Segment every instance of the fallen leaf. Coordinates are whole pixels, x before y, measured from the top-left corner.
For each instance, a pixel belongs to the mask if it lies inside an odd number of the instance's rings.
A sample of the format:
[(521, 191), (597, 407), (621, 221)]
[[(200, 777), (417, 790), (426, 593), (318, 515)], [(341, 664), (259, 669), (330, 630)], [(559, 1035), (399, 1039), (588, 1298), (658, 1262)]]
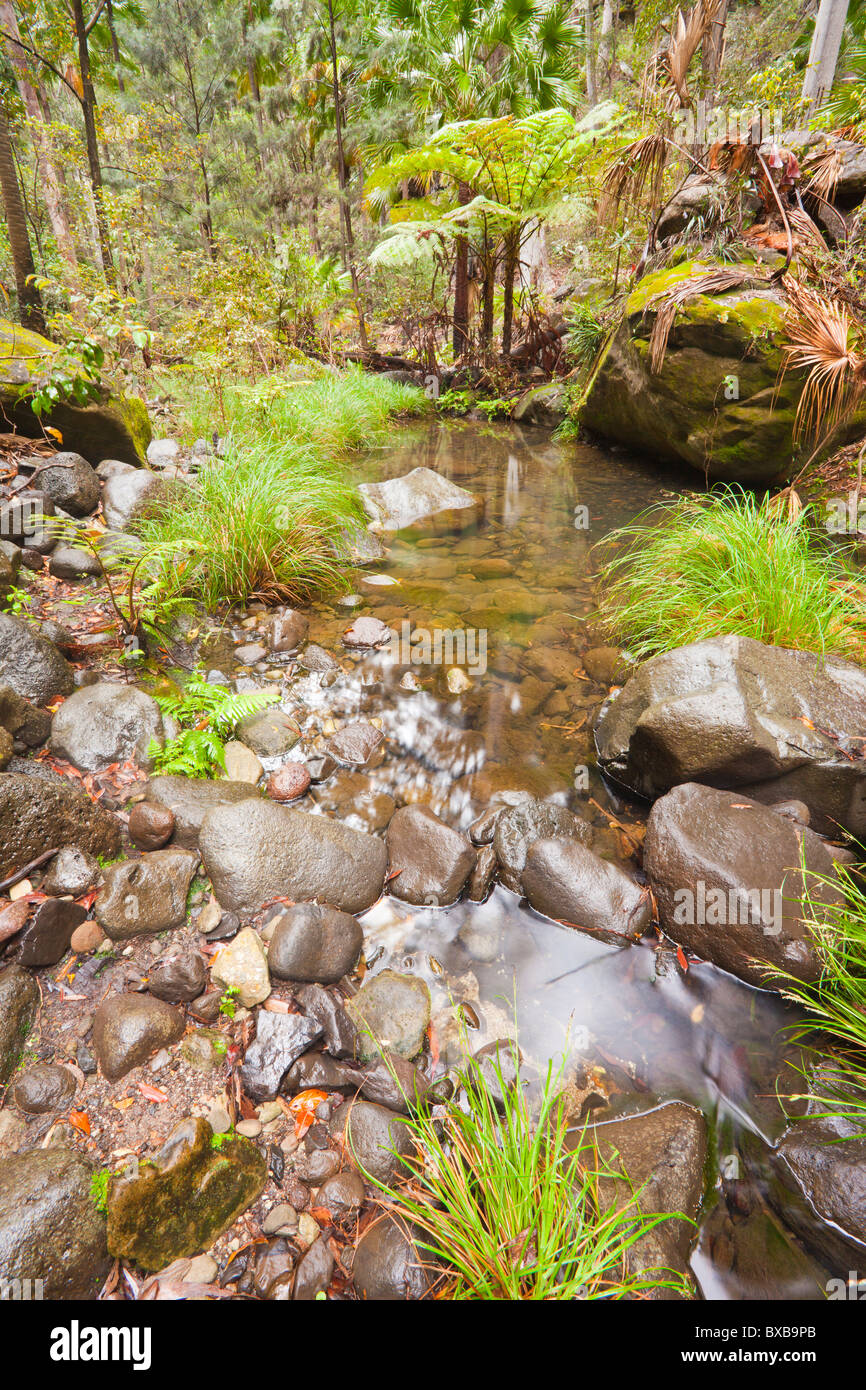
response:
[(155, 1103), (161, 1103), (168, 1100), (167, 1094), (161, 1090), (144, 1082), (138, 1082), (138, 1089), (144, 1098)]
[(688, 960), (681, 946), (677, 946), (676, 956), (679, 964), (684, 971), (687, 972), (689, 968)]
[(78, 1110), (72, 1110), (69, 1114), (68, 1118), (71, 1125), (77, 1130), (85, 1136), (89, 1136), (91, 1132), (91, 1127), (89, 1118), (86, 1112)]

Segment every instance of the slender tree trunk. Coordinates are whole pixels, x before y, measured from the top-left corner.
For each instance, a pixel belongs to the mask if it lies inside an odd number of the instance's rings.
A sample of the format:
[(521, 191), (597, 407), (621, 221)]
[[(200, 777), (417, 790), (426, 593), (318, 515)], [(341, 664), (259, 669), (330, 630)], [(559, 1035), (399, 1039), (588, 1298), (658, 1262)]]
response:
[(349, 269), (361, 343), (365, 350), (369, 345), (357, 274), (354, 258), (354, 245), (349, 201), (348, 180), (343, 139), (342, 108), (342, 96), (339, 77), (333, 0), (328, 0), (329, 42), (332, 72), (332, 88), (335, 116), (335, 132), (338, 161), (338, 178), (340, 197), (343, 261), (344, 269)]
[(598, 75), (597, 88), (600, 89), (605, 84), (609, 86), (611, 77), (614, 17), (614, 0), (604, 0), (598, 52)]
[(68, 217), (63, 199), (60, 180), (54, 160), (39, 93), (31, 81), (20, 42), (20, 34), (16, 15), (10, 0), (0, 2), (0, 24), (6, 36), (5, 47), (10, 61), (15, 71), (18, 89), (29, 120), (32, 136), (36, 150), (46, 208), (59, 251), (70, 268), (73, 278), (77, 280), (78, 262)]
[(20, 320), (24, 326), (37, 332), (45, 333), (45, 326), (40, 293), (32, 279), (36, 275), (29, 237), (25, 210), (17, 174), (10, 131), (5, 111), (0, 105), (0, 186), (13, 265)]
[[(455, 237), (455, 275), (454, 304), (452, 326), (452, 347), (455, 358), (461, 356), (469, 347), (469, 308), (468, 241), (465, 236)], [(468, 204), (471, 196), (468, 185), (461, 183), (458, 192), (458, 201), (461, 206)]]
[(107, 0), (106, 7), (106, 15), (112, 50), (115, 63), (116, 75), (119, 90), (123, 95), (126, 89), (122, 74), (121, 55), (114, 22), (114, 14), (112, 0)]
[(729, 0), (719, 0), (719, 4), (712, 24), (702, 43), (702, 68), (704, 83), (704, 98), (708, 106), (713, 102), (723, 59), (725, 40), (725, 31), (729, 4)]
[(509, 356), (512, 346), (513, 327), (514, 281), (519, 257), (519, 230), (513, 230), (506, 239), (504, 267), (502, 351), (504, 358)]
[(594, 32), (593, 0), (582, 0), (584, 13), (585, 58), (586, 85), (588, 102), (593, 106), (597, 100), (597, 93), (595, 71)]
[(104, 199), (103, 182), (96, 127), (96, 99), (91, 75), (86, 27), (83, 10), (83, 0), (71, 0), (78, 48), (80, 76), (82, 87), (82, 100), (89, 171), (95, 206), (101, 258), (106, 281), (113, 287), (115, 280), (114, 268)]
[(821, 0), (815, 26), (803, 88), (803, 98), (813, 109), (821, 105), (826, 98), (832, 85), (848, 12), (848, 0)]

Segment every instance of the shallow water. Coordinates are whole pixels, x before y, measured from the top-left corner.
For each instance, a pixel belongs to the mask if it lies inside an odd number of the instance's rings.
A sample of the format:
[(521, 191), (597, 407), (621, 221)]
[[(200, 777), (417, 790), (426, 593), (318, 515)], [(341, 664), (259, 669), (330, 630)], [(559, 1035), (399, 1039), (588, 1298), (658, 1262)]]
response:
[[(360, 465), (365, 480), (393, 477), (427, 465), (484, 498), (484, 520), (468, 533), (393, 541), (385, 558), (359, 571), (355, 601), (322, 605), (313, 612), (310, 639), (338, 654), (346, 672), (329, 685), (318, 676), (288, 671), (285, 706), (301, 722), (303, 739), (291, 756), (308, 758), (338, 723), (360, 718), (380, 720), (388, 740), (380, 766), (334, 777), (312, 791), (321, 808), (367, 830), (382, 830), (394, 803), (424, 802), (454, 826), (466, 828), (498, 789), (525, 785), (582, 812), (622, 859), (630, 845), (610, 824), (610, 814), (638, 839), (647, 808), (624, 803), (605, 786), (594, 766), (591, 727), (609, 688), (588, 678), (581, 655), (601, 639), (592, 631), (592, 548), (614, 528), (678, 489), (700, 485), (696, 475), (668, 473), (643, 461), (581, 445), (554, 443), (547, 433), (496, 426), (433, 423), (402, 432)], [(785, 1126), (775, 1084), (786, 1051), (778, 1030), (791, 1019), (776, 996), (750, 988), (707, 964), (695, 963), (684, 973), (673, 952), (650, 939), (638, 946), (612, 946), (538, 916), (507, 889), (498, 886), (486, 902), (428, 911), (385, 899), (364, 918), (368, 967), (408, 969), (426, 978), (433, 996), (435, 1033), (444, 1061), (456, 1059), (464, 1032), (472, 1048), (517, 1031), (525, 1058), (540, 1069), (563, 1059), (582, 1114), (607, 1101), (619, 1110), (646, 1108), (655, 1099), (680, 1098), (701, 1107), (708, 1119), (712, 1192), (693, 1265), (706, 1298), (819, 1297), (826, 1278), (780, 1231), (762, 1203), (769, 1147)], [(394, 629), (472, 629), (486, 639), (486, 670), (477, 667), (461, 693), (448, 690), (446, 666), (411, 664), (407, 652), (347, 655), (339, 637), (358, 613), (377, 615)], [(419, 688), (400, 688), (408, 670)]]

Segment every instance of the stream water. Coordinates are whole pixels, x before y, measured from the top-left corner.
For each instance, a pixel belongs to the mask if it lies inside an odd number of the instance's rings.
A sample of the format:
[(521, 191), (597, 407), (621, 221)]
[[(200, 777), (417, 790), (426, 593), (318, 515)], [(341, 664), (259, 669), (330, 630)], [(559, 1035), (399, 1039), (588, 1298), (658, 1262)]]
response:
[[(368, 480), (400, 476), (417, 465), (429, 466), (485, 499), (484, 519), (470, 532), (395, 541), (384, 558), (358, 572), (357, 594), (315, 609), (310, 638), (338, 655), (346, 671), (330, 684), (313, 674), (292, 677), (285, 704), (301, 724), (305, 737), (291, 756), (306, 757), (340, 723), (357, 718), (381, 720), (387, 751), (376, 768), (338, 775), (312, 790), (321, 808), (361, 828), (382, 830), (396, 801), (425, 803), (451, 824), (465, 829), (496, 793), (523, 789), (553, 797), (590, 818), (621, 859), (630, 851), (609, 817), (640, 830), (648, 808), (624, 803), (605, 786), (593, 765), (592, 721), (610, 686), (590, 679), (582, 657), (601, 640), (592, 628), (592, 548), (612, 529), (679, 488), (697, 486), (695, 474), (675, 475), (644, 461), (503, 426), (458, 423), (414, 426), (365, 458), (360, 470)], [(673, 951), (653, 941), (618, 948), (541, 917), (500, 885), (483, 904), (462, 901), (450, 909), (417, 909), (387, 897), (364, 918), (368, 967), (410, 970), (426, 979), (432, 993), (437, 1040), (445, 1061), (457, 1058), (463, 1028), (473, 1048), (516, 1031), (530, 1065), (562, 1060), (585, 1112), (608, 1101), (620, 1112), (649, 1106), (656, 1099), (680, 1098), (703, 1109), (710, 1133), (710, 1200), (694, 1258), (695, 1273), (707, 1298), (821, 1298), (826, 1277), (783, 1232), (765, 1204), (769, 1147), (785, 1126), (775, 1088), (787, 1052), (780, 1030), (791, 1017), (775, 995), (750, 988), (704, 962), (683, 971)], [(476, 658), (483, 633), (487, 660), (463, 663), (459, 689), (449, 688), (448, 666), (411, 662), (407, 650), (347, 656), (339, 637), (357, 613), (376, 615), (399, 633), (421, 629), (475, 632)]]

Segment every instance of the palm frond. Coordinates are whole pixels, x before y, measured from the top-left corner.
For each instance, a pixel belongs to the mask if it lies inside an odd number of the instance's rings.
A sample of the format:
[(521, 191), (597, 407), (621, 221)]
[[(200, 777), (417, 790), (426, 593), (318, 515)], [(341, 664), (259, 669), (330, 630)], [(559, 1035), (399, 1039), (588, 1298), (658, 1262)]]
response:
[(854, 412), (866, 389), (866, 358), (863, 351), (851, 344), (852, 335), (858, 327), (862, 344), (862, 328), (852, 320), (849, 310), (841, 303), (825, 298), (798, 281), (785, 277), (783, 285), (789, 305), (786, 321), (785, 370), (791, 367), (808, 372), (798, 406), (795, 421), (795, 437), (814, 440), (830, 434)]
[(754, 270), (732, 267), (710, 271), (683, 282), (671, 290), (664, 291), (652, 297), (647, 303), (645, 312), (654, 309), (655, 317), (650, 336), (650, 365), (653, 374), (658, 374), (663, 366), (670, 334), (678, 310), (691, 299), (704, 295), (719, 294), (742, 285), (748, 280), (754, 278)]

